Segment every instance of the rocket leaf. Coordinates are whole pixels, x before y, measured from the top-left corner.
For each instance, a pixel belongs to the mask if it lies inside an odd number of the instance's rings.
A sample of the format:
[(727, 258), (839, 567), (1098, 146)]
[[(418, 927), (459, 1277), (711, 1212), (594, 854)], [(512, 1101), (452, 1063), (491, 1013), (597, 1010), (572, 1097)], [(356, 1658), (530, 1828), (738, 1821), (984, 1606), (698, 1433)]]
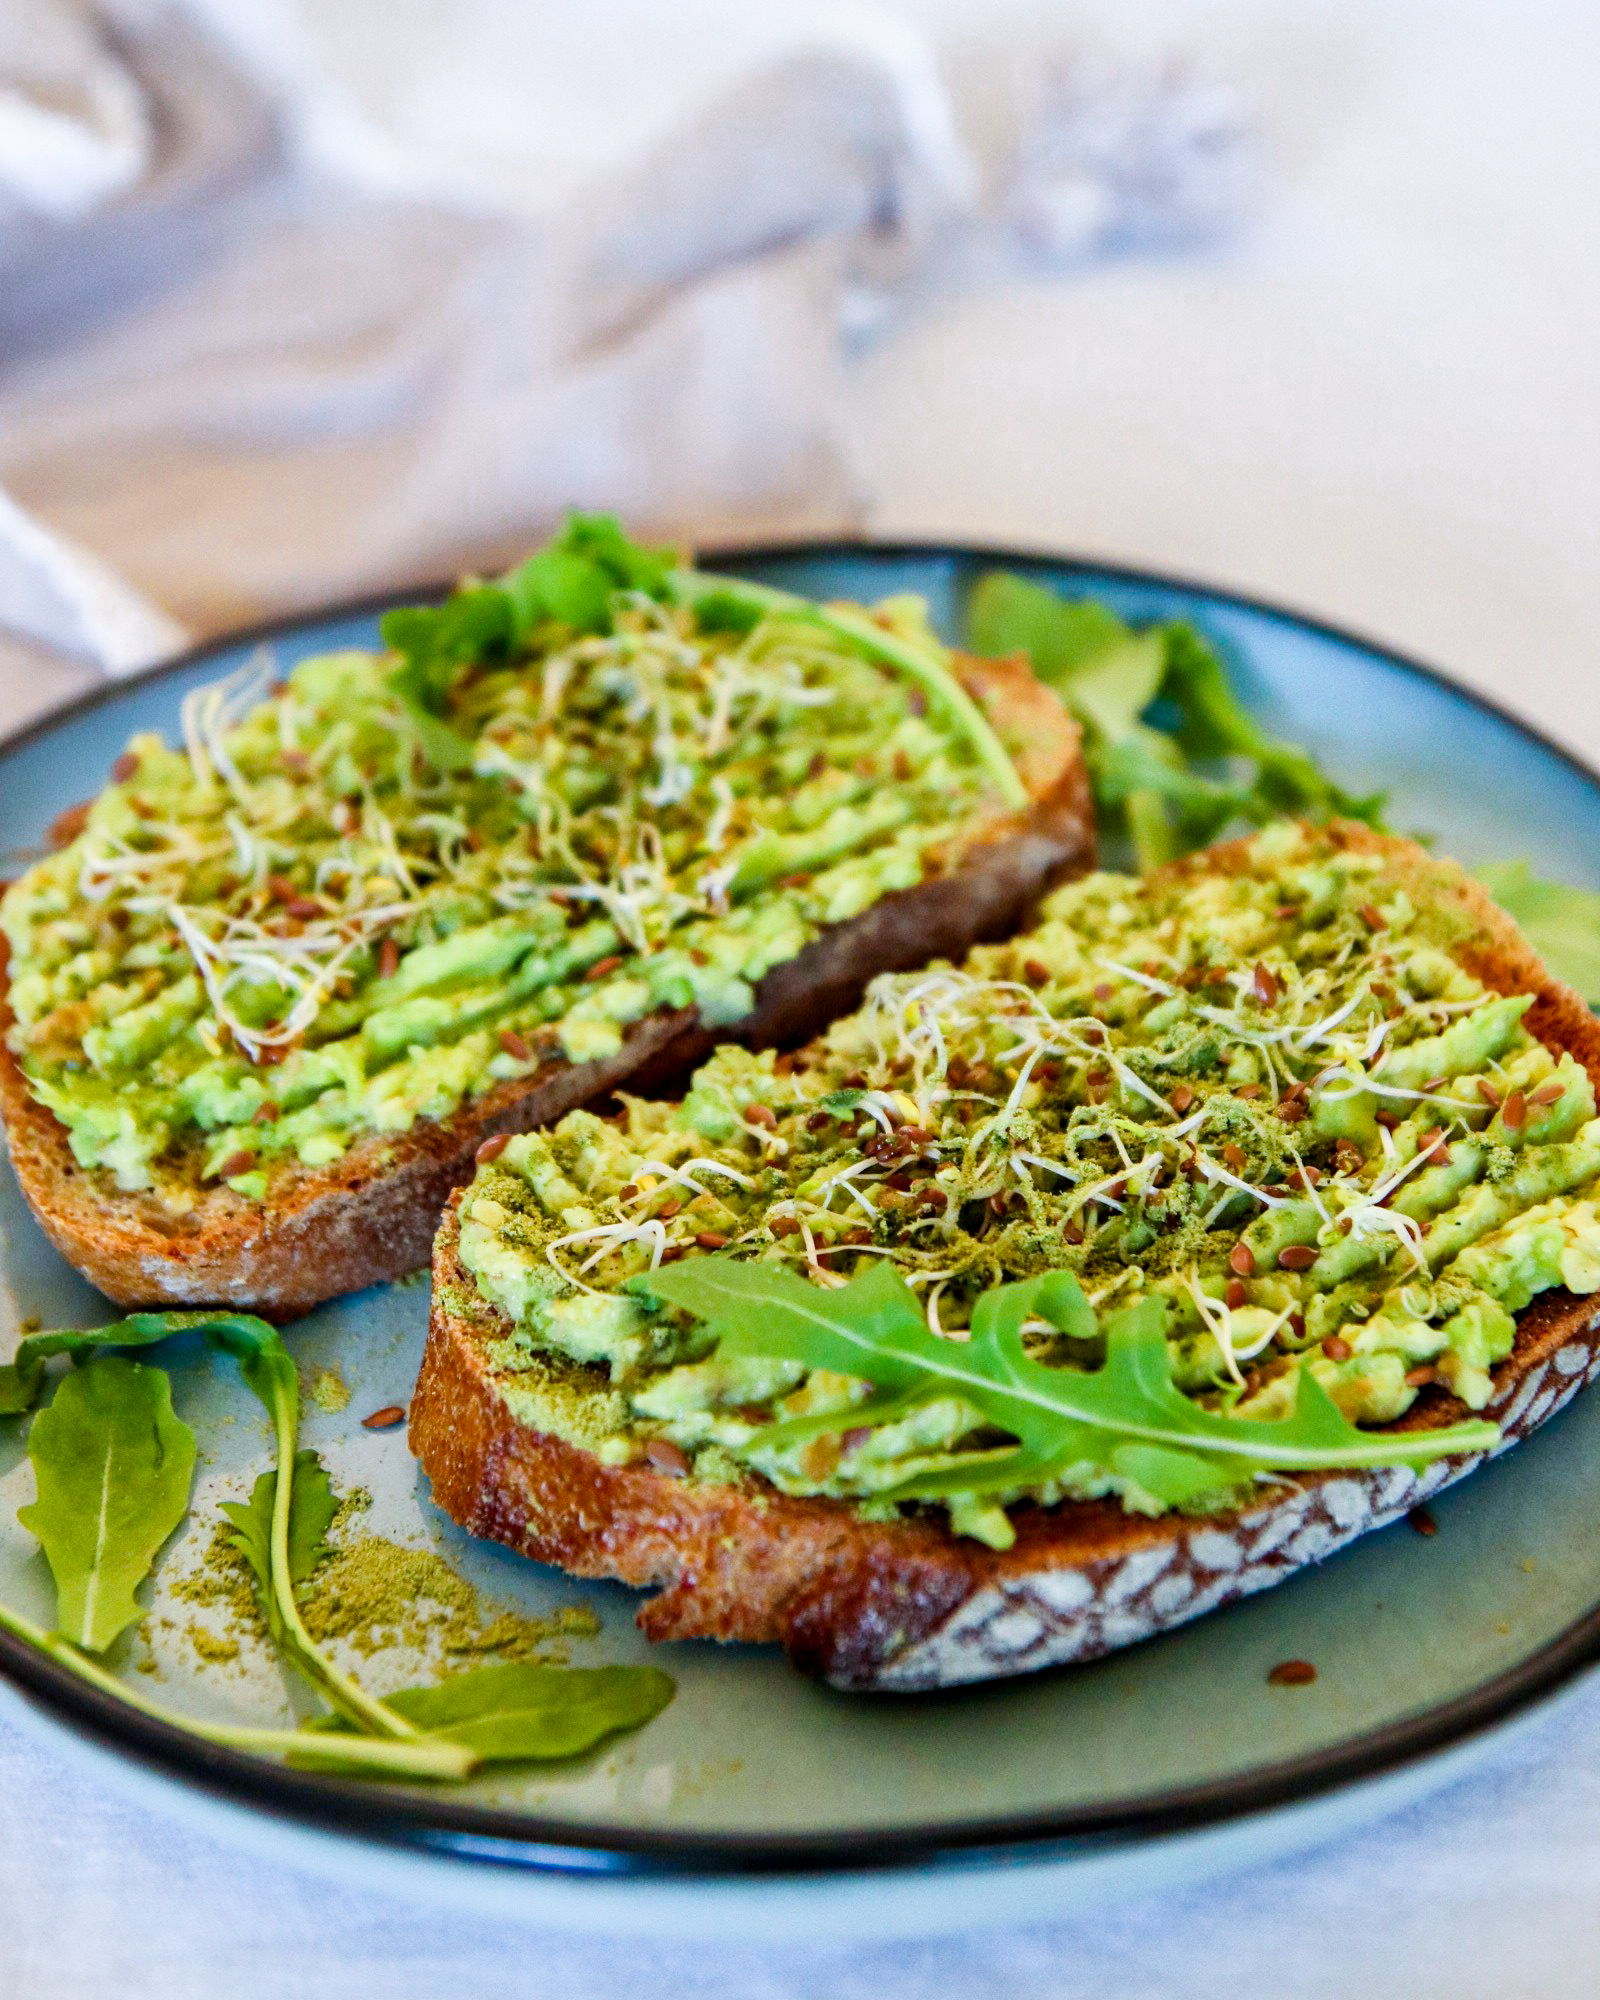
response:
[(51, 1404), (34, 1422), (28, 1444), (37, 1482), (37, 1498), (19, 1510), (18, 1519), (42, 1543), (58, 1593), (57, 1627), (64, 1637), (92, 1652), (103, 1652), (141, 1613), (135, 1590), (150, 1572), (157, 1550), (185, 1518), (196, 1455), (195, 1436), (173, 1411), (170, 1380), (165, 1372), (116, 1357), (103, 1357), (64, 1380)]
[[(676, 1693), (672, 1677), (653, 1667), (570, 1668), (529, 1662), (508, 1662), (460, 1672), (435, 1685), (405, 1689), (385, 1697), (386, 1703), (418, 1728), (425, 1742), (454, 1744), (471, 1752), (482, 1763), (552, 1760), (580, 1755), (610, 1735), (642, 1726), (666, 1707)], [(326, 1728), (342, 1732), (348, 1725), (329, 1717)]]
[[(291, 1582), (298, 1584), (307, 1577), (326, 1548), (325, 1537), (339, 1506), (330, 1479), (315, 1450), (302, 1448), (295, 1453), (288, 1527), (288, 1565)], [(282, 1641), (282, 1621), (272, 1588), (271, 1538), (277, 1474), (275, 1470), (262, 1473), (254, 1483), (248, 1502), (224, 1502), (220, 1510), (233, 1526), (229, 1539), (250, 1564), (260, 1587), (270, 1629)]]
[(1039, 1485), (1071, 1466), (1092, 1465), (1136, 1481), (1165, 1506), (1239, 1486), (1259, 1472), (1428, 1462), (1446, 1454), (1487, 1450), (1499, 1440), (1495, 1425), (1472, 1421), (1433, 1431), (1360, 1430), (1347, 1421), (1308, 1370), (1301, 1369), (1294, 1411), (1279, 1421), (1239, 1419), (1204, 1409), (1173, 1385), (1162, 1303), (1150, 1298), (1103, 1321), (1105, 1363), (1094, 1370), (1045, 1364), (1026, 1353), (1020, 1332), (1027, 1319), (1042, 1317), (1074, 1339), (1095, 1335), (1097, 1319), (1072, 1275), (1058, 1271), (992, 1289), (980, 1299), (965, 1343), (935, 1336), (908, 1286), (889, 1262), (877, 1263), (839, 1290), (823, 1290), (782, 1267), (714, 1256), (686, 1260), (634, 1280), (634, 1286), (705, 1321), (724, 1355), (786, 1360), (863, 1379), (878, 1392), (870, 1401), (777, 1427), (768, 1436), (772, 1444), (896, 1419), (929, 1398), (958, 1394), (1014, 1444), (966, 1455), (970, 1461), (906, 1482), (885, 1497), (911, 1499)]

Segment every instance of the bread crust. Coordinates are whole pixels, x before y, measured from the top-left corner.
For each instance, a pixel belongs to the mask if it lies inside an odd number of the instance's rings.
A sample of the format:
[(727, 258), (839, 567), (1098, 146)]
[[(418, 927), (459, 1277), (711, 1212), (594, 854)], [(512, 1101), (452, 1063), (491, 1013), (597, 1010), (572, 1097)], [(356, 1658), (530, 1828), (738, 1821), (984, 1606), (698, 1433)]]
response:
[[(1476, 1454), (1425, 1465), (1330, 1472), (1287, 1479), (1271, 1498), (1218, 1517), (1135, 1517), (1110, 1500), (1015, 1509), (1016, 1544), (1002, 1553), (953, 1534), (931, 1516), (873, 1523), (839, 1500), (785, 1496), (754, 1475), (738, 1486), (675, 1478), (646, 1463), (611, 1468), (574, 1444), (517, 1424), (485, 1367), (484, 1343), (508, 1329), (458, 1264), (458, 1194), (438, 1235), (429, 1339), (410, 1413), (410, 1440), (440, 1506), (465, 1528), (573, 1572), (656, 1589), (637, 1616), (649, 1637), (781, 1642), (796, 1665), (843, 1688), (909, 1691), (985, 1679), (1096, 1656), (1278, 1582), (1418, 1504), (1480, 1463)], [(1552, 978), (1480, 886), (1408, 843), (1352, 827), (1337, 830), (1349, 846), (1383, 851), (1420, 896), (1456, 907), (1472, 928), (1457, 956), (1493, 989), (1536, 993), (1528, 1024), (1549, 1046), (1572, 1052), (1600, 1087), (1600, 1023), (1577, 994)], [(1496, 1371), (1488, 1415), (1502, 1425), (1502, 1451), (1532, 1431), (1600, 1371), (1600, 1300), (1551, 1291), (1519, 1316), (1513, 1353)], [(1470, 1413), (1437, 1386), (1424, 1391), (1396, 1429), (1438, 1428)], [(1232, 865), (1241, 843), (1177, 865), (1180, 870)]]
[(477, 1148), (490, 1135), (532, 1129), (622, 1087), (642, 1088), (687, 1071), (720, 1039), (777, 1047), (802, 1039), (854, 1004), (870, 978), (1007, 931), (1050, 884), (1094, 860), (1093, 812), (1077, 726), (1023, 662), (959, 658), (961, 676), (1017, 751), (1017, 765), (1031, 802), (1021, 813), (992, 812), (964, 830), (947, 872), (884, 898), (853, 920), (832, 927), (759, 983), (754, 1011), (726, 1034), (707, 1031), (694, 1009), (661, 1011), (634, 1025), (617, 1056), (579, 1065), (556, 1064), (528, 1078), (503, 1083), (443, 1121), (422, 1120), (402, 1135), (367, 1135), (333, 1165), (287, 1174), (262, 1204), (220, 1187), (208, 1190), (188, 1217), (176, 1218), (152, 1197), (120, 1192), (107, 1174), (78, 1167), (61, 1121), (34, 1097), (5, 1039), (11, 1024), (3, 938), (0, 942), (0, 1109), (11, 1159), (24, 1195), (52, 1243), (90, 1282), (123, 1308), (228, 1305), (288, 1320), (331, 1298), (426, 1266), (441, 1210), (452, 1188), (470, 1177)]

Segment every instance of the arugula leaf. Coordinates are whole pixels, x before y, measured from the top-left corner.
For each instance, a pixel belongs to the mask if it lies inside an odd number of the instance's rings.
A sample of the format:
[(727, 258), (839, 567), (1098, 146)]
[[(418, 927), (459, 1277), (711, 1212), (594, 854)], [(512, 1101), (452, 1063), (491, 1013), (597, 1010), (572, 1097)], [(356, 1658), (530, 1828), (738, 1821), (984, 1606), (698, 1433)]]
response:
[[(298, 1585), (309, 1575), (326, 1548), (325, 1537), (339, 1507), (330, 1479), (316, 1451), (303, 1447), (295, 1453), (288, 1530), (288, 1565), (291, 1582)], [(248, 1502), (223, 1502), (220, 1510), (233, 1527), (228, 1539), (248, 1560), (260, 1587), (270, 1630), (282, 1643), (282, 1625), (272, 1587), (271, 1541), (277, 1479), (276, 1470), (262, 1473), (254, 1483)]]
[(173, 1412), (170, 1380), (164, 1371), (108, 1356), (64, 1379), (52, 1403), (33, 1424), (28, 1444), (37, 1482), (37, 1498), (17, 1511), (19, 1520), (41, 1543), (57, 1587), (57, 1626), (65, 1638), (100, 1653), (142, 1615), (135, 1590), (150, 1572), (157, 1551), (186, 1516), (196, 1454), (195, 1435)]
[[(677, 1691), (670, 1675), (653, 1667), (570, 1668), (529, 1662), (508, 1662), (465, 1671), (435, 1685), (409, 1688), (387, 1696), (386, 1702), (422, 1730), (424, 1741), (458, 1744), (486, 1764), (569, 1758), (583, 1753), (610, 1735), (642, 1727), (669, 1704)], [(322, 1726), (334, 1732), (347, 1726), (330, 1717)]]
[[(98, 1357), (64, 1380), (29, 1435), (39, 1497), (18, 1515), (42, 1543), (57, 1583), (60, 1630), (49, 1632), (0, 1603), (0, 1626), (119, 1701), (220, 1745), (283, 1757), (299, 1767), (435, 1781), (461, 1781), (485, 1762), (572, 1755), (614, 1731), (644, 1724), (672, 1698), (673, 1682), (655, 1669), (556, 1670), (517, 1665), (468, 1672), (435, 1688), (408, 1690), (389, 1704), (370, 1697), (317, 1650), (302, 1622), (293, 1593), (319, 1557), (337, 1502), (317, 1454), (295, 1447), (299, 1380), (276, 1328), (252, 1315), (198, 1310), (135, 1314), (97, 1330), (51, 1330), (27, 1337), (4, 1378), (12, 1414), (37, 1401), (49, 1356)], [(335, 1715), (301, 1729), (280, 1730), (177, 1718), (93, 1661), (141, 1612), (135, 1595), (162, 1543), (186, 1515), (195, 1458), (194, 1434), (174, 1415), (168, 1376), (103, 1350), (151, 1345), (190, 1332), (237, 1359), (244, 1380), (272, 1416), (277, 1449), (275, 1468), (257, 1479), (247, 1502), (225, 1503), (222, 1511), (258, 1582), (271, 1631), (288, 1656), (334, 1704)]]
[(1482, 866), (1475, 872), (1496, 902), (1512, 916), (1551, 971), (1583, 994), (1593, 1004), (1600, 1005), (1600, 894), (1535, 876), (1525, 858)]
[(978, 1300), (969, 1341), (957, 1343), (932, 1334), (912, 1292), (891, 1264), (881, 1261), (839, 1290), (824, 1291), (783, 1267), (710, 1255), (649, 1272), (648, 1293), (705, 1321), (723, 1354), (787, 1360), (864, 1379), (878, 1393), (871, 1401), (773, 1429), (771, 1443), (896, 1419), (930, 1398), (957, 1393), (1016, 1443), (888, 1490), (887, 1499), (910, 1499), (1038, 1485), (1071, 1466), (1089, 1464), (1136, 1481), (1166, 1506), (1237, 1487), (1263, 1471), (1422, 1463), (1450, 1453), (1486, 1450), (1499, 1440), (1495, 1425), (1474, 1421), (1431, 1432), (1362, 1431), (1347, 1421), (1308, 1370), (1300, 1370), (1294, 1411), (1279, 1421), (1237, 1419), (1202, 1409), (1173, 1385), (1162, 1303), (1152, 1298), (1112, 1316), (1103, 1326), (1106, 1359), (1097, 1370), (1049, 1366), (1028, 1355), (1020, 1331), (1029, 1317), (1043, 1317), (1075, 1339), (1095, 1334), (1097, 1319), (1072, 1275), (1058, 1271), (995, 1288)]
[[(1319, 820), (1339, 814), (1379, 824), (1382, 796), (1357, 797), (1336, 786), (1303, 748), (1269, 736), (1238, 699), (1218, 654), (1191, 625), (1178, 620), (1136, 632), (1107, 607), (1089, 599), (1070, 600), (1018, 576), (996, 571), (980, 579), (968, 602), (969, 641), (982, 654), (1028, 653), (1040, 678), (1054, 688), (1084, 727), (1086, 758), (1102, 820), (1131, 838), (1138, 865), (1147, 869), (1210, 841), (1237, 819), (1258, 825), (1284, 813)], [(1240, 760), (1255, 768), (1239, 773)]]

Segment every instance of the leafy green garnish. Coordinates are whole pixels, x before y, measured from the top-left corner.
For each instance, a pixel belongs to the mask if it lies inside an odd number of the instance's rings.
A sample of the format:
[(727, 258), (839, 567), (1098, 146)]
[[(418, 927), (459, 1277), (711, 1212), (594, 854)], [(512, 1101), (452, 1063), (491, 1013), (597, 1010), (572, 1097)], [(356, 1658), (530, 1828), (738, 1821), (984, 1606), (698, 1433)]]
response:
[(163, 1543), (185, 1518), (196, 1455), (195, 1435), (174, 1413), (169, 1377), (162, 1371), (116, 1357), (103, 1357), (65, 1379), (53, 1401), (32, 1426), (28, 1447), (37, 1482), (37, 1499), (19, 1509), (18, 1519), (41, 1543), (57, 1587), (59, 1629), (64, 1637), (92, 1652), (103, 1652), (142, 1612), (135, 1594)]
[(255, 1576), (271, 1636), (335, 1710), (324, 1724), (286, 1731), (184, 1721), (183, 1727), (231, 1748), (280, 1754), (307, 1768), (431, 1780), (460, 1781), (485, 1762), (569, 1756), (616, 1731), (646, 1722), (671, 1699), (672, 1681), (652, 1668), (538, 1669), (539, 1679), (499, 1679), (500, 1669), (476, 1670), (384, 1702), (368, 1695), (314, 1645), (300, 1615), (294, 1592), (318, 1560), (338, 1503), (317, 1454), (296, 1448), (299, 1378), (276, 1328), (253, 1316), (219, 1311), (137, 1313), (98, 1330), (54, 1330), (27, 1337), (3, 1379), (4, 1413), (19, 1414), (39, 1399), (48, 1357), (66, 1353), (89, 1364), (64, 1378), (29, 1438), (39, 1497), (18, 1515), (43, 1544), (57, 1583), (60, 1631), (48, 1632), (0, 1604), (0, 1627), (49, 1655), (107, 1693), (165, 1721), (164, 1711), (87, 1656), (108, 1646), (140, 1613), (135, 1594), (161, 1544), (185, 1518), (195, 1455), (194, 1437), (173, 1412), (169, 1376), (102, 1350), (150, 1346), (187, 1332), (236, 1358), (245, 1382), (273, 1417), (275, 1466), (255, 1482), (248, 1501), (224, 1504), (230, 1535)]
[[(328, 1475), (315, 1450), (302, 1447), (294, 1455), (288, 1533), (288, 1568), (292, 1585), (305, 1581), (326, 1549), (325, 1537), (339, 1507)], [(275, 1470), (260, 1474), (247, 1501), (222, 1503), (220, 1510), (233, 1527), (228, 1541), (245, 1557), (261, 1589), (270, 1631), (281, 1643), (283, 1635), (271, 1584), (271, 1536), (277, 1477)]]
[(1356, 797), (1337, 786), (1301, 747), (1274, 739), (1255, 722), (1232, 688), (1222, 660), (1194, 628), (1181, 620), (1136, 631), (1100, 602), (1069, 599), (1013, 574), (993, 571), (978, 582), (967, 605), (970, 642), (976, 651), (996, 657), (1022, 651), (1078, 718), (1085, 731), (1085, 754), (1103, 824), (1130, 837), (1139, 867), (1150, 868), (1214, 839), (1234, 820), (1260, 825), (1284, 813), (1320, 821), (1337, 813), (1379, 824), (1382, 796)]
[[(838, 1290), (822, 1290), (782, 1267), (709, 1255), (649, 1272), (648, 1293), (703, 1320), (724, 1355), (788, 1361), (865, 1380), (876, 1393), (867, 1401), (773, 1427), (763, 1441), (775, 1449), (821, 1434), (897, 1421), (931, 1398), (958, 1393), (1014, 1444), (964, 1455), (961, 1463), (887, 1490), (886, 1499), (907, 1500), (1034, 1488), (1071, 1469), (1095, 1468), (1136, 1486), (1165, 1507), (1226, 1495), (1264, 1472), (1427, 1462), (1451, 1453), (1484, 1451), (1499, 1441), (1496, 1425), (1472, 1421), (1433, 1431), (1363, 1431), (1348, 1422), (1308, 1370), (1301, 1369), (1292, 1413), (1273, 1422), (1233, 1418), (1202, 1408), (1172, 1382), (1162, 1303), (1152, 1297), (1099, 1323), (1075, 1278), (1061, 1271), (997, 1287), (977, 1301), (969, 1341), (957, 1342), (933, 1334), (911, 1290), (891, 1264), (879, 1262)], [(1020, 1330), (1039, 1317), (1072, 1339), (1105, 1338), (1105, 1361), (1097, 1370), (1048, 1365), (1027, 1354)]]
[[(581, 1754), (612, 1734), (642, 1726), (667, 1706), (676, 1691), (671, 1677), (650, 1667), (566, 1668), (531, 1662), (509, 1662), (461, 1672), (434, 1686), (405, 1689), (385, 1697), (386, 1704), (415, 1724), (430, 1740), (458, 1744), (484, 1763), (556, 1760)], [(345, 1727), (330, 1717), (330, 1730)]]
[(449, 725), (450, 695), (464, 666), (496, 663), (516, 654), (539, 624), (554, 623), (579, 633), (610, 631), (617, 592), (641, 592), (659, 598), (666, 595), (671, 557), (631, 542), (613, 517), (572, 515), (555, 539), (496, 582), (465, 585), (438, 607), (398, 607), (380, 619), (381, 638), (400, 659), (388, 683), (409, 711), (424, 755), (444, 773), (471, 768), (474, 747)]
[(1600, 894), (1535, 876), (1525, 859), (1479, 866), (1476, 873), (1494, 899), (1516, 921), (1549, 969), (1593, 1003), (1600, 1004)]

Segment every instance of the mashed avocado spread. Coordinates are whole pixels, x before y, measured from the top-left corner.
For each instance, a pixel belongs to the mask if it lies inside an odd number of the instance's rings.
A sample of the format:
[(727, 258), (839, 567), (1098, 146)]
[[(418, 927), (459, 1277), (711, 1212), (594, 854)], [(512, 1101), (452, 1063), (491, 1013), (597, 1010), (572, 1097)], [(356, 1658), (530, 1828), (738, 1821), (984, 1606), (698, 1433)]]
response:
[(10, 951), (11, 1045), (35, 1094), (62, 1120), (78, 1163), (184, 1214), (210, 1182), (259, 1200), (282, 1171), (328, 1165), (364, 1134), (400, 1133), (504, 1082), (616, 1052), (628, 1026), (653, 1010), (697, 1005), (713, 1027), (740, 1019), (762, 974), (838, 922), (951, 861), (960, 829), (1012, 773), (912, 602), (833, 618), (877, 638), (877, 652), (809, 606), (743, 585), (717, 590), (632, 546), (604, 521), (583, 523), (498, 585), (467, 587), (443, 608), (391, 614), (388, 652), (345, 651), (307, 659), (271, 688), (255, 668), (186, 698), (182, 746), (134, 737), (71, 844), (26, 871), (0, 907)]
[[(1388, 1425), (1433, 1383), (1478, 1411), (1514, 1339), (1514, 1315), (1545, 1289), (1600, 1290), (1600, 1119), (1585, 1069), (1548, 1051), (1523, 1025), (1532, 997), (1492, 993), (1457, 960), (1465, 921), (1448, 898), (1418, 901), (1390, 861), (1341, 835), (1279, 824), (1254, 838), (1238, 863), (1141, 880), (1101, 873), (1055, 893), (1035, 931), (950, 967), (879, 979), (862, 1009), (797, 1058), (724, 1050), (702, 1067), (683, 1105), (629, 1101), (614, 1121), (579, 1112), (483, 1163), (462, 1203), (461, 1264), (513, 1326), (489, 1350), (501, 1390), (523, 1420), (574, 1436), (614, 1464), (645, 1454), (713, 1480), (760, 1474), (781, 1489), (891, 1509), (911, 1481), (940, 1494), (955, 1529), (1007, 1546), (1011, 1503), (1110, 1494), (1145, 1512), (1173, 1503), (1096, 1457), (1060, 1468), (1043, 1487), (963, 1493), (959, 1474), (996, 1443), (984, 1414), (955, 1392), (808, 1437), (795, 1420), (865, 1405), (869, 1386), (842, 1373), (719, 1348), (692, 1317), (651, 1297), (648, 1273), (685, 1256), (716, 1252), (783, 1265), (828, 1289), (887, 1257), (911, 1287), (933, 1331), (962, 1342), (985, 1291), (1048, 1271), (1071, 1272), (1099, 1311), (1159, 1299), (1174, 1385), (1196, 1404), (1231, 1417), (1273, 1419), (1292, 1409), (1304, 1369), (1352, 1424)], [(1021, 1332), (1031, 1355), (1064, 1368), (1096, 1366), (1094, 1346), (1031, 1321)]]

